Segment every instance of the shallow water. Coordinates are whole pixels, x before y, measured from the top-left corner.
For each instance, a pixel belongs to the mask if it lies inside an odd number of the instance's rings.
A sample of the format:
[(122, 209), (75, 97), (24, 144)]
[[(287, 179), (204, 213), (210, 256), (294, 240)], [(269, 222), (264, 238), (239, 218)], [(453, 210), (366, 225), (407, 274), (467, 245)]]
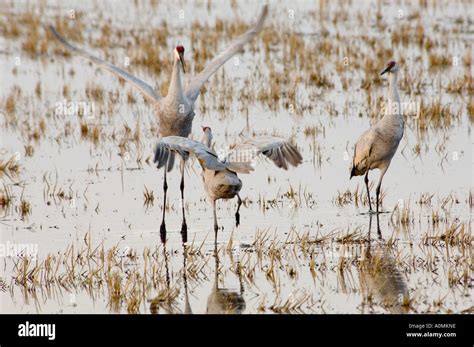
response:
[[(126, 102), (131, 88), (76, 56), (64, 57), (54, 52), (55, 42), (49, 41), (47, 53), (29, 56), (22, 46), (28, 30), (15, 37), (0, 35), (0, 97), (2, 108), (0, 135), (0, 159), (4, 162), (14, 156), (22, 168), (18, 177), (1, 176), (2, 182), (15, 195), (11, 206), (1, 210), (1, 243), (28, 244), (37, 246), (37, 261), (27, 265), (29, 270), (40, 264), (38, 283), (18, 281), (25, 258), (4, 257), (1, 276), (6, 290), (0, 293), (1, 312), (140, 312), (144, 313), (183, 312), (204, 313), (222, 305), (228, 312), (317, 312), (322, 313), (397, 312), (472, 312), (472, 120), (467, 111), (469, 90), (451, 94), (445, 89), (449, 81), (473, 74), (472, 57), (462, 60), (472, 47), (473, 22), (467, 15), (468, 2), (442, 2), (422, 8), (417, 4), (355, 1), (341, 5), (300, 1), (271, 2), (271, 15), (265, 26), (282, 36), (294, 34), (304, 40), (305, 54), (322, 60), (321, 68), (333, 86), (319, 86), (305, 78), (312, 69), (298, 55), (285, 62), (292, 40), (275, 41), (266, 52), (264, 33), (239, 56), (238, 65), (232, 60), (207, 84), (207, 91), (198, 101), (192, 138), (201, 139), (200, 125), (212, 126), (216, 151), (221, 152), (247, 135), (271, 134), (294, 140), (304, 156), (304, 164), (288, 171), (276, 169), (270, 162), (260, 161), (254, 173), (243, 176), (241, 225), (236, 229), (234, 217), (236, 201), (218, 201), (219, 232), (217, 242), (219, 269), (216, 274), (212, 211), (202, 187), (198, 163), (191, 161), (187, 168), (185, 193), (188, 243), (182, 246), (178, 169), (170, 175), (167, 246), (160, 243), (163, 174), (152, 165), (153, 146), (157, 141), (157, 122), (150, 107), (135, 91), (136, 104)], [(117, 63), (141, 50), (128, 36), (114, 35), (114, 30), (141, 30), (145, 37), (166, 18), (170, 34), (160, 59), (168, 59), (176, 42), (187, 46), (187, 64), (193, 72), (193, 52), (199, 45), (190, 41), (192, 29), (201, 41), (209, 28), (191, 29), (192, 20), (213, 27), (216, 16), (227, 22), (240, 20), (250, 24), (259, 9), (251, 2), (238, 2), (234, 10), (219, 2), (176, 5), (111, 1), (103, 5), (45, 2), (43, 8), (23, 2), (1, 5), (0, 21), (32, 11), (44, 25), (75, 8), (84, 27), (83, 41), (75, 43)], [(406, 116), (405, 134), (383, 182), (383, 211), (380, 217), (381, 240), (377, 234), (375, 216), (369, 233), (368, 205), (354, 204), (354, 191), (365, 197), (362, 177), (349, 179), (350, 158), (355, 140), (375, 119), (369, 117), (368, 92), (373, 100), (385, 96), (387, 82), (374, 74), (370, 92), (361, 87), (366, 59), (377, 56), (366, 40), (374, 39), (377, 47), (392, 48), (395, 61), (403, 58), (400, 80), (402, 101), (431, 105), (439, 98), (442, 105), (450, 105), (453, 115), (443, 115), (440, 127), (435, 119), (421, 131), (419, 118)], [(391, 33), (403, 24), (415, 25), (421, 22), (425, 35), (436, 43), (431, 52), (413, 43), (395, 45)], [(63, 88), (69, 86), (68, 101), (95, 102), (96, 112), (92, 118), (55, 114), (56, 103), (64, 101)], [(142, 66), (135, 66), (132, 58), (130, 71), (159, 86), (167, 81), (170, 66), (158, 76)], [(55, 277), (64, 273), (62, 280), (48, 280), (43, 261), (50, 255), (66, 254), (64, 263), (60, 260)], [(429, 58), (433, 51), (460, 58), (459, 64), (430, 69)], [(259, 95), (272, 88), (271, 69), (291, 82), (280, 81), (279, 98), (271, 102)], [(101, 37), (101, 26), (109, 20), (112, 32), (107, 46), (93, 47), (90, 43)], [(80, 121), (101, 130), (97, 143), (81, 136)], [(110, 289), (114, 270), (121, 276), (122, 295), (117, 303)], [(449, 244), (438, 238), (449, 230), (463, 231), (463, 242)], [(105, 254), (118, 244), (114, 258), (104, 262), (89, 252), (103, 245)], [(7, 112), (6, 100), (16, 86), (21, 89), (14, 112)], [(91, 85), (103, 87), (103, 101), (93, 101), (85, 92)], [(403, 79), (421, 79), (420, 95), (404, 88)], [(341, 71), (337, 68), (350, 46), (359, 51)], [(316, 49), (324, 39), (334, 44), (328, 56)], [(154, 192), (154, 205), (144, 206), (144, 187)], [(21, 217), (20, 199), (30, 202), (31, 212)], [(382, 272), (368, 254), (368, 248), (382, 259)], [(31, 138), (43, 118), (45, 126), (37, 140)], [(352, 198), (342, 204), (337, 196), (349, 190)], [(216, 46), (224, 47), (230, 36), (225, 33)], [(90, 259), (79, 266), (81, 248)], [(24, 156), (27, 143), (35, 149), (31, 157)], [(110, 264), (112, 273), (105, 273), (100, 264)], [(41, 85), (41, 98), (34, 93), (38, 80)], [(420, 204), (421, 196), (433, 196), (428, 203)], [(377, 7), (381, 12), (381, 27), (376, 22)], [(140, 131), (139, 142), (132, 139), (137, 127)], [(145, 262), (147, 249), (156, 257)], [(375, 183), (379, 172), (371, 172), (370, 177)], [(119, 99), (114, 101), (110, 93), (118, 93)], [(95, 279), (86, 286), (87, 275)], [(348, 81), (347, 91), (343, 87), (343, 78)], [(409, 218), (399, 217), (404, 209)], [(178, 18), (182, 8), (186, 17)]]

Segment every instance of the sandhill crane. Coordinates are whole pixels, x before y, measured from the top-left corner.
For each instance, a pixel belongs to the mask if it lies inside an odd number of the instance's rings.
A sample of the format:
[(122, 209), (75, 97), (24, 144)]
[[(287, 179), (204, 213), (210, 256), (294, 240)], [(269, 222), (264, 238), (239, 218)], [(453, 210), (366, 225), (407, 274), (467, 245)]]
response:
[[(174, 62), (171, 79), (167, 95), (163, 97), (149, 84), (133, 76), (126, 71), (89, 53), (83, 49), (74, 46), (60, 36), (51, 25), (50, 30), (59, 42), (66, 48), (86, 58), (101, 67), (127, 81), (143, 93), (146, 99), (152, 103), (159, 120), (159, 133), (162, 137), (171, 136), (188, 137), (191, 132), (194, 115), (194, 104), (200, 93), (201, 88), (204, 84), (221, 66), (242, 49), (244, 45), (253, 39), (261, 30), (268, 13), (268, 5), (264, 5), (255, 25), (237, 39), (209, 63), (205, 69), (189, 80), (187, 86), (183, 89), (180, 69), (185, 73), (184, 47), (178, 44), (174, 51)], [(181, 182), (180, 187), (182, 203), (183, 221), (182, 232), (186, 227), (184, 215), (184, 160), (180, 165), (181, 173)], [(163, 189), (165, 203), (168, 186), (165, 172), (172, 170), (174, 162), (174, 155), (170, 155), (164, 175)], [(161, 230), (165, 230), (165, 223), (161, 224)]]
[(356, 176), (365, 175), (365, 183), (367, 190), (369, 205), (369, 213), (373, 213), (370, 197), (368, 174), (369, 170), (380, 169), (380, 176), (378, 184), (376, 188), (376, 213), (379, 213), (379, 197), (382, 180), (387, 170), (403, 136), (404, 128), (404, 122), (400, 107), (401, 106), (397, 86), (397, 75), (400, 67), (392, 60), (381, 73), (381, 76), (388, 72), (389, 80), (389, 96), (388, 107), (386, 107), (386, 114), (374, 125), (360, 136), (355, 146), (350, 178)]
[(302, 156), (296, 147), (288, 142), (276, 137), (268, 136), (249, 139), (236, 146), (226, 158), (220, 160), (215, 152), (211, 149), (212, 143), (212, 133), (210, 127), (203, 127), (204, 137), (204, 143), (182, 137), (172, 136), (162, 138), (156, 147), (154, 161), (159, 168), (163, 166), (173, 152), (178, 153), (185, 161), (191, 154), (197, 157), (203, 169), (202, 176), (206, 192), (213, 206), (214, 228), (216, 233), (218, 229), (216, 210), (216, 200), (221, 199), (229, 199), (237, 197), (238, 201), (236, 216), (236, 225), (240, 222), (239, 210), (242, 203), (239, 193), (242, 187), (242, 182), (236, 173), (250, 173), (253, 169), (253, 165), (258, 155), (262, 154), (273, 161), (276, 166), (287, 170), (289, 165), (297, 167), (302, 161)]

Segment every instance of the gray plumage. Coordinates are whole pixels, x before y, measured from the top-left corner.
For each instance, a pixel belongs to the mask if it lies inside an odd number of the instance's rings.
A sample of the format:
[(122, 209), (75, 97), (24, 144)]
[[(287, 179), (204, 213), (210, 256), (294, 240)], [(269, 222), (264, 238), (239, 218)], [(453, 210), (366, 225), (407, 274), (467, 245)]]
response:
[(163, 167), (173, 153), (179, 154), (184, 160), (188, 159), (190, 154), (195, 155), (201, 163), (202, 166), (211, 170), (225, 170), (227, 166), (219, 160), (216, 153), (205, 145), (197, 141), (182, 137), (176, 136), (169, 136), (161, 139), (155, 148), (154, 162), (156, 163), (158, 168)]
[[(50, 25), (50, 30), (56, 39), (66, 48), (86, 58), (101, 67), (124, 79), (142, 92), (146, 99), (152, 103), (159, 119), (159, 132), (162, 137), (171, 136), (175, 136), (188, 137), (192, 130), (192, 123), (194, 116), (194, 103), (199, 95), (203, 85), (221, 66), (242, 49), (243, 46), (254, 38), (261, 30), (268, 13), (268, 5), (264, 5), (256, 24), (245, 33), (235, 40), (230, 46), (217, 56), (207, 65), (205, 69), (190, 80), (186, 88), (183, 88), (181, 81), (181, 68), (184, 72), (184, 48), (181, 46), (177, 46), (174, 52), (175, 58), (168, 93), (165, 97), (160, 96), (158, 91), (153, 88), (150, 84), (145, 82), (130, 74), (126, 71), (100, 58), (89, 53), (83, 49), (76, 47), (60, 36), (58, 32)], [(174, 160), (170, 159), (168, 163), (168, 172), (172, 169)]]
[(217, 199), (229, 199), (237, 196), (240, 208), (241, 200), (239, 194), (242, 187), (242, 182), (236, 173), (249, 173), (254, 170), (252, 163), (259, 154), (271, 159), (277, 167), (286, 169), (290, 166), (297, 166), (302, 163), (302, 156), (296, 147), (288, 142), (276, 137), (260, 137), (249, 139), (236, 146), (230, 154), (221, 161), (217, 155), (211, 148), (212, 134), (210, 127), (204, 127), (204, 143), (186, 138), (173, 136), (162, 138), (156, 146), (154, 160), (158, 167), (165, 165), (171, 153), (179, 154), (185, 161), (191, 155), (195, 155), (202, 167), (202, 176), (206, 192), (213, 206), (214, 214), (214, 225), (217, 230), (217, 219), (215, 205)]
[(376, 210), (378, 213), (379, 203), (379, 197), (382, 180), (387, 170), (403, 136), (404, 126), (403, 118), (400, 107), (401, 106), (397, 88), (397, 76), (399, 69), (395, 62), (390, 62), (381, 74), (389, 73), (389, 95), (388, 102), (386, 106), (386, 114), (375, 124), (361, 135), (355, 145), (350, 178), (356, 176), (365, 175), (365, 182), (368, 196), (370, 213), (372, 210), (368, 182), (368, 171), (375, 169), (380, 169), (380, 176), (376, 191)]
[[(246, 140), (232, 149), (226, 159), (227, 161), (235, 163), (244, 162), (254, 162), (260, 153), (272, 161), (279, 168), (287, 170), (289, 166), (298, 166), (302, 161), (302, 157), (301, 155), (295, 146), (279, 138), (270, 136), (260, 136), (262, 137), (253, 138)], [(239, 172), (246, 173), (241, 171), (237, 167), (236, 171)]]

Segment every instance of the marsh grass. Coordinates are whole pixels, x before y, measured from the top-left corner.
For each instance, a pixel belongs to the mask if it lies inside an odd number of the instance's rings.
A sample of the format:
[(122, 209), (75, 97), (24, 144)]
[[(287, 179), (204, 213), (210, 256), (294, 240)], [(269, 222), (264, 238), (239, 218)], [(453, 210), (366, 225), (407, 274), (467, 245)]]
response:
[(439, 239), (452, 246), (460, 244), (472, 245), (473, 240), (471, 232), (464, 223), (454, 222), (447, 225), (443, 234), (439, 235)]
[(430, 67), (434, 68), (435, 67), (448, 67), (446, 66), (452, 65), (452, 59), (450, 56), (442, 54), (437, 54), (433, 53), (429, 55), (429, 63)]
[(152, 190), (149, 190), (145, 185), (143, 194), (144, 198), (144, 206), (148, 208), (149, 207), (153, 206), (155, 198)]
[[(100, 291), (106, 295), (109, 311), (115, 312), (142, 313), (147, 302), (150, 313), (183, 313), (182, 286), (178, 279), (185, 277), (191, 286), (201, 284), (213, 269), (209, 265), (215, 253), (204, 251), (205, 238), (199, 245), (193, 240), (182, 252), (168, 251), (161, 246), (152, 249), (145, 247), (141, 253), (129, 248), (125, 253), (119, 243), (106, 249), (102, 242), (93, 244), (88, 231), (82, 244), (71, 244), (64, 251), (48, 255), (35, 262), (25, 256), (14, 263), (14, 277), (13, 286), (38, 291), (59, 285), (68, 292), (74, 288), (86, 291), (92, 296), (98, 296)], [(299, 232), (293, 229), (287, 236), (286, 240), (279, 240), (272, 230), (257, 230), (253, 243), (249, 248), (244, 248), (237, 263), (233, 262), (235, 244), (232, 235), (229, 242), (218, 247), (218, 257), (229, 257), (232, 265), (229, 272), (219, 269), (220, 276), (238, 275), (258, 292), (263, 279), (274, 289), (274, 295), (262, 297), (255, 309), (259, 312), (294, 313), (321, 312), (313, 294), (302, 288), (283, 295), (282, 290), (285, 276), (297, 284), (302, 270), (301, 261), (306, 264), (313, 279), (320, 281), (336, 272), (349, 276), (351, 269), (357, 269), (376, 281), (407, 268), (423, 271), (424, 262), (413, 262), (410, 256), (404, 255), (397, 242), (383, 244), (394, 256), (390, 263), (380, 254), (360, 259), (361, 251), (369, 245), (365, 226), (343, 231), (336, 231), (313, 237), (308, 233)], [(463, 224), (455, 222), (447, 225), (443, 232), (431, 237), (425, 237), (422, 241), (427, 247), (449, 245), (455, 251), (473, 244), (472, 236)], [(387, 296), (382, 301), (373, 295), (365, 296), (365, 291), (361, 291), (367, 304), (384, 307), (389, 310), (400, 304), (404, 310), (416, 310), (425, 305), (417, 295), (404, 296), (402, 303)], [(448, 266), (446, 281), (452, 286), (464, 286), (470, 274), (462, 259)], [(169, 263), (183, 257), (187, 258), (187, 266), (172, 271)], [(341, 245), (338, 257), (334, 258), (334, 243)], [(329, 252), (327, 256), (323, 256), (324, 252)]]
[(21, 199), (19, 207), (19, 212), (21, 216), (23, 219), (27, 217), (31, 214), (31, 210), (32, 210), (30, 202), (24, 199)]
[(411, 208), (411, 201), (410, 200), (403, 202), (403, 205), (397, 204), (393, 210), (391, 214), (390, 219), (391, 223), (398, 228), (402, 227), (407, 228), (411, 227), (414, 223), (415, 219), (415, 215)]
[(453, 124), (453, 120), (459, 120), (461, 113), (462, 115), (461, 109), (454, 110), (451, 104), (444, 104), (438, 99), (427, 105), (425, 102), (421, 101), (419, 118), (418, 121), (418, 125), (420, 130), (427, 130), (428, 128), (443, 129), (450, 128)]
[(15, 156), (14, 156), (9, 159), (5, 161), (1, 159), (0, 160), (0, 177), (1, 179), (4, 175), (12, 181), (19, 177), (21, 169), (20, 163), (17, 161)]
[(336, 198), (334, 200), (334, 204), (339, 207), (341, 207), (345, 205), (350, 204), (353, 202), (353, 196), (352, 192), (349, 189), (344, 192), (338, 192), (338, 194)]
[[(368, 200), (366, 189), (364, 184), (360, 187), (358, 183), (354, 191), (347, 190), (342, 192), (338, 191), (337, 196), (333, 198), (333, 202), (337, 207), (342, 207), (353, 204), (356, 208), (363, 207), (369, 207)], [(379, 206), (383, 206), (384, 197), (385, 197), (387, 193), (382, 187), (381, 189), (379, 199)], [(374, 182), (369, 182), (369, 189), (372, 193), (374, 189)], [(373, 206), (376, 202), (375, 197), (371, 193), (371, 202)]]
[(7, 98), (5, 102), (5, 109), (7, 113), (12, 114), (14, 113), (16, 109), (16, 105), (15, 96), (14, 94), (10, 94)]
[(86, 88), (86, 96), (90, 99), (96, 102), (102, 102), (104, 99), (104, 91), (102, 87), (94, 84), (89, 84)]
[(13, 193), (11, 187), (7, 185), (4, 185), (2, 190), (1, 188), (0, 191), (0, 207), (3, 209), (8, 209), (12, 204), (13, 198)]
[(467, 112), (469, 116), (470, 121), (473, 122), (474, 122), (474, 99), (470, 99), (467, 103)]

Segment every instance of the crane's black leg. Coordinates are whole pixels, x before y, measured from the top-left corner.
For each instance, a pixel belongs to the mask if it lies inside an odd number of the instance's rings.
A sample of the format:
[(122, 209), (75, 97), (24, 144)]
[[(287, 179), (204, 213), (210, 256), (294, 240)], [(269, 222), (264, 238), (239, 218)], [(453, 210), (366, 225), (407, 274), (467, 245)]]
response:
[(380, 199), (381, 186), (383, 178), (388, 168), (388, 165), (383, 168), (381, 168), (381, 171), (379, 181), (376, 188), (376, 206), (377, 222), (377, 226), (379, 237), (380, 239), (381, 237), (380, 225), (379, 220), (379, 205), (381, 204)]
[(187, 226), (185, 214), (185, 210), (184, 193), (184, 172), (185, 164), (184, 160), (182, 160), (181, 165), (181, 181), (180, 185), (181, 195), (182, 218), (182, 226), (181, 233), (183, 234), (187, 234)]
[(369, 228), (368, 232), (369, 238), (369, 243), (370, 241), (371, 234), (372, 222), (372, 216), (370, 213), (369, 218)]
[(215, 234), (217, 237), (218, 227), (217, 221), (216, 206), (216, 202), (214, 199), (213, 204), (213, 210), (214, 224), (214, 228)]
[(380, 191), (380, 184), (379, 184), (376, 189), (376, 206), (377, 224), (377, 231), (380, 238), (381, 238), (380, 222), (379, 219), (379, 209)]
[(366, 186), (368, 199), (369, 209), (369, 213), (372, 213), (373, 211), (371, 205), (370, 193), (369, 189), (369, 185), (368, 172), (370, 171), (367, 171), (365, 176), (364, 181)]
[(378, 215), (379, 211), (379, 199), (380, 189), (380, 185), (378, 185), (376, 189), (376, 212)]
[(166, 231), (165, 220), (166, 204), (167, 192), (168, 188), (167, 179), (167, 165), (165, 165), (164, 170), (164, 174), (163, 193), (164, 191), (163, 205), (162, 222), (160, 228), (160, 236), (162, 243), (166, 243)]
[(377, 232), (380, 240), (381, 238), (382, 240), (382, 234), (380, 228), (379, 214), (377, 213), (376, 217), (377, 219)]
[(241, 205), (242, 205), (242, 201), (239, 195), (237, 194), (238, 201), (237, 210), (235, 214), (236, 222), (236, 226), (237, 228), (240, 224), (240, 213), (239, 213)]
[(379, 181), (376, 188), (376, 211), (377, 215), (379, 213), (379, 209), (381, 186), (383, 178), (388, 168), (388, 166), (387, 166), (381, 169), (381, 171)]

